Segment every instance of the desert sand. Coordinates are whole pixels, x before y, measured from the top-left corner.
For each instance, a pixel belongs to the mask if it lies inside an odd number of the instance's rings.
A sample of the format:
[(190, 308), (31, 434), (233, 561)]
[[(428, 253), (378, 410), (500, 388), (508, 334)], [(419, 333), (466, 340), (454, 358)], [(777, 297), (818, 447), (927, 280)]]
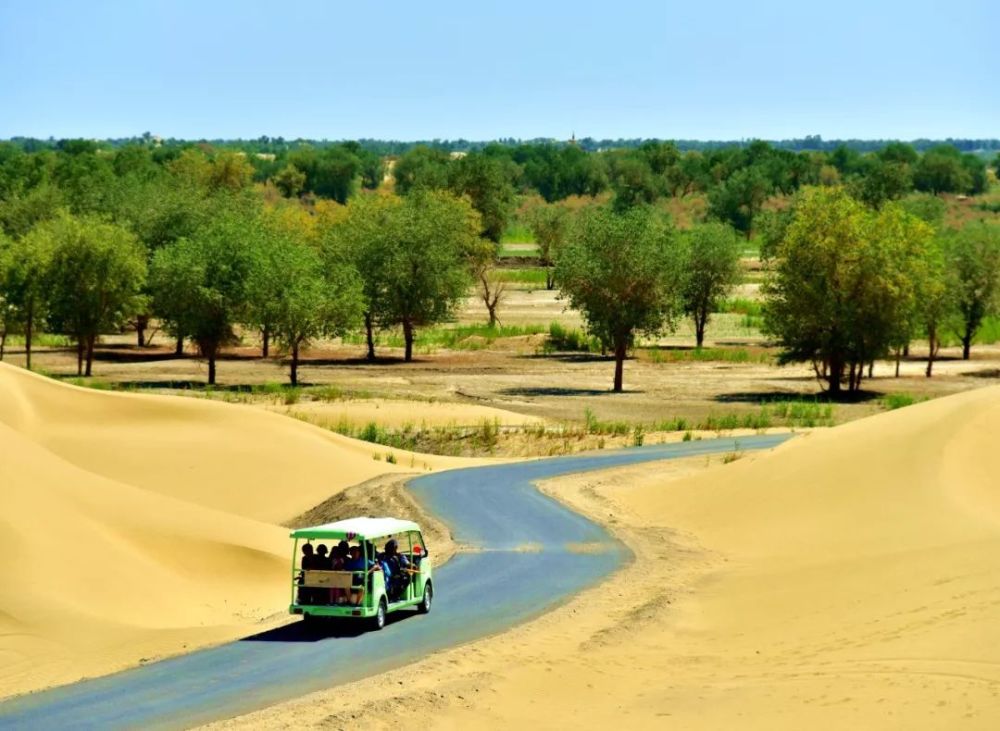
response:
[(478, 426), (485, 421), (494, 422), (504, 426), (520, 426), (541, 423), (543, 419), (489, 406), (437, 401), (424, 401), (368, 398), (333, 402), (312, 401), (289, 407), (275, 407), (282, 412), (324, 426), (335, 426), (339, 423), (345, 423), (355, 427), (362, 427), (373, 421), (382, 427), (401, 428), (406, 426), (421, 427)]
[(930, 402), (800, 437), (770, 453), (706, 466), (706, 458), (634, 467), (550, 481), (541, 488), (608, 525), (635, 552), (636, 560), (609, 580), (532, 622), (504, 634), (445, 652), (391, 673), (322, 692), (216, 725), (221, 728), (578, 728), (801, 729), (806, 728), (911, 729), (996, 728), (1000, 717), (1000, 458), (1000, 388), (992, 387)]
[(72, 681), (252, 633), (287, 619), (288, 530), (281, 526), (348, 487), (385, 474), (412, 472), (474, 462), (398, 452), (398, 465), (373, 460), (373, 447), (261, 409), (186, 398), (112, 393), (76, 388), (0, 363), (0, 697)]

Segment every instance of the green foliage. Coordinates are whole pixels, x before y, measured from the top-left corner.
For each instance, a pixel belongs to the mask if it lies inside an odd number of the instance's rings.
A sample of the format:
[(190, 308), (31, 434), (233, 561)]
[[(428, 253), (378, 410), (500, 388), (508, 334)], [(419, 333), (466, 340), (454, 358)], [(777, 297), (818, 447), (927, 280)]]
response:
[(886, 354), (891, 346), (907, 341), (913, 326), (919, 289), (918, 283), (933, 232), (929, 226), (889, 203), (879, 213), (869, 211), (837, 187), (807, 190), (796, 203), (794, 216), (776, 252), (777, 260), (773, 278), (765, 284), (765, 331), (778, 339), (784, 349), (781, 360), (812, 362), (832, 393), (838, 393), (846, 376), (850, 391), (860, 387), (861, 372), (867, 363)]
[(881, 405), (887, 410), (893, 410), (909, 406), (917, 402), (916, 398), (910, 394), (906, 393), (890, 393), (881, 398)]
[(565, 243), (570, 230), (571, 220), (568, 209), (557, 204), (546, 204), (533, 208), (529, 215), (529, 224), (538, 245), (539, 262), (545, 269), (545, 287), (550, 290), (554, 288), (554, 266), (559, 254)]
[(81, 354), (86, 351), (86, 375), (91, 376), (95, 339), (102, 333), (117, 329), (144, 306), (139, 294), (146, 278), (146, 252), (133, 235), (126, 230), (90, 216), (74, 217), (66, 212), (51, 220), (40, 224), (28, 235), (51, 252), (46, 274), (49, 323), (53, 329), (71, 336), (78, 342)]
[(156, 252), (152, 262), (150, 280), (154, 309), (174, 336), (192, 338), (209, 364), (209, 384), (215, 384), (215, 362), (221, 347), (234, 341), (234, 326), (245, 319), (249, 304), (248, 286), (254, 262), (254, 246), (258, 232), (258, 220), (253, 213), (237, 206), (229, 206), (220, 211), (215, 219), (191, 238), (182, 239)]
[(458, 196), (468, 196), (474, 209), (479, 213), (482, 221), (482, 236), (498, 244), (513, 214), (515, 203), (515, 193), (512, 181), (513, 175), (507, 168), (513, 164), (508, 161), (480, 154), (472, 153), (454, 162), (449, 169), (449, 189)]
[(914, 193), (899, 201), (900, 207), (908, 213), (920, 219), (936, 229), (942, 228), (947, 207), (943, 200), (937, 196), (929, 193)]
[(988, 315), (995, 314), (1000, 303), (1000, 226), (978, 222), (968, 224), (960, 230), (949, 232), (943, 238), (944, 255), (952, 277), (950, 280), (960, 321), (959, 333), (963, 346), (963, 358), (968, 359), (971, 345), (984, 320)]
[(450, 158), (446, 152), (424, 146), (416, 146), (403, 155), (395, 164), (392, 171), (395, 182), (395, 189), (398, 194), (404, 196), (415, 190), (441, 190), (448, 187)]
[(589, 352), (596, 353), (604, 350), (600, 341), (596, 336), (586, 334), (575, 328), (568, 328), (557, 322), (551, 322), (549, 328), (549, 332), (546, 344), (548, 350), (552, 352)]
[(292, 164), (288, 164), (279, 172), (274, 176), (273, 180), (274, 184), (285, 198), (290, 198), (297, 196), (305, 187), (307, 180), (307, 175)]
[(411, 360), (415, 329), (450, 319), (468, 289), (474, 264), (483, 259), (484, 245), (479, 237), (480, 219), (468, 202), (441, 191), (415, 190), (405, 198), (383, 197), (360, 197), (352, 202), (346, 219), (332, 228), (324, 248), (327, 266), (346, 260), (352, 261), (362, 277), (366, 312), (373, 324), (379, 327), (402, 326), (407, 360)]
[(703, 345), (705, 330), (712, 312), (716, 311), (721, 300), (738, 281), (742, 270), (740, 265), (741, 243), (735, 231), (724, 223), (706, 223), (697, 225), (683, 235), (684, 253), (684, 277), (682, 295), (684, 312), (691, 317), (695, 325), (696, 341), (699, 348)]
[(709, 191), (709, 216), (730, 225), (749, 239), (753, 231), (755, 219), (760, 212), (765, 201), (772, 191), (772, 185), (759, 168), (744, 168), (735, 172), (724, 182)]
[(639, 333), (652, 335), (672, 326), (679, 310), (682, 279), (682, 255), (674, 232), (668, 221), (648, 209), (637, 207), (624, 212), (594, 207), (581, 213), (574, 227), (572, 240), (561, 250), (556, 267), (556, 279), (572, 305), (584, 315), (590, 333), (613, 349), (616, 361), (614, 391), (622, 391), (622, 368), (627, 349)]
[(349, 146), (340, 144), (321, 149), (311, 148), (301, 148), (288, 155), (288, 163), (305, 175), (304, 190), (311, 192), (320, 197), (332, 199), (342, 204), (346, 203), (356, 190), (362, 170), (362, 162)]

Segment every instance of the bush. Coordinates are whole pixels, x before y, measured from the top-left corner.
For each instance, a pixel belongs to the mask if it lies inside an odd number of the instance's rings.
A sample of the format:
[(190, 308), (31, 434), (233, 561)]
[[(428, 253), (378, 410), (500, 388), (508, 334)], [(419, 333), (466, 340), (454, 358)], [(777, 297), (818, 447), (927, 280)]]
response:
[(905, 393), (893, 393), (885, 395), (882, 399), (882, 405), (887, 410), (893, 410), (912, 405), (916, 402), (915, 396)]

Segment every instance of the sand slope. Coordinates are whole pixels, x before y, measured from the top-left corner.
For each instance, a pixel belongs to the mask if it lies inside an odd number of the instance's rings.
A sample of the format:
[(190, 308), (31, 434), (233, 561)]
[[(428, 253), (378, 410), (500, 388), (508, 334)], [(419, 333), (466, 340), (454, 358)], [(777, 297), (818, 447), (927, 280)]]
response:
[(219, 726), (316, 727), (343, 722), (384, 729), (405, 725), (430, 728), (568, 728), (793, 729), (996, 729), (1000, 718), (1000, 388), (992, 387), (922, 404), (796, 439), (768, 455), (751, 456), (674, 479), (666, 477), (675, 465), (637, 467), (552, 481), (545, 488), (612, 527), (636, 551), (637, 561), (606, 584), (526, 627), (431, 659), (405, 673), (416, 680), (403, 691), (379, 679), (293, 702)]
[(87, 471), (154, 492), (264, 521), (281, 522), (304, 512), (342, 488), (387, 472), (401, 472), (468, 462), (421, 454), (413, 466), (408, 452), (397, 466), (373, 460), (373, 454), (390, 450), (343, 437), (261, 409), (190, 398), (96, 391), (62, 384), (0, 363), (0, 422), (59, 457)]
[(186, 398), (107, 393), (72, 387), (0, 363), (0, 696), (107, 672), (151, 658), (252, 633), (268, 618), (286, 619), (289, 540), (278, 523), (316, 505), (335, 492), (378, 474), (414, 468), (373, 461), (371, 447), (266, 411)]

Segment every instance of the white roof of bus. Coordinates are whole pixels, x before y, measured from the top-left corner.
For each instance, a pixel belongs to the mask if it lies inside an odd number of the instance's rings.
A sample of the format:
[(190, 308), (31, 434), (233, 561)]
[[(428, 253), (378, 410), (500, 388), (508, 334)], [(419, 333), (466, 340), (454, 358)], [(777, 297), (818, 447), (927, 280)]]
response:
[(316, 526), (299, 528), (291, 532), (291, 536), (308, 538), (325, 537), (321, 534), (330, 534), (336, 537), (346, 537), (351, 534), (367, 538), (376, 538), (411, 531), (420, 531), (419, 527), (415, 522), (388, 517), (358, 517)]

